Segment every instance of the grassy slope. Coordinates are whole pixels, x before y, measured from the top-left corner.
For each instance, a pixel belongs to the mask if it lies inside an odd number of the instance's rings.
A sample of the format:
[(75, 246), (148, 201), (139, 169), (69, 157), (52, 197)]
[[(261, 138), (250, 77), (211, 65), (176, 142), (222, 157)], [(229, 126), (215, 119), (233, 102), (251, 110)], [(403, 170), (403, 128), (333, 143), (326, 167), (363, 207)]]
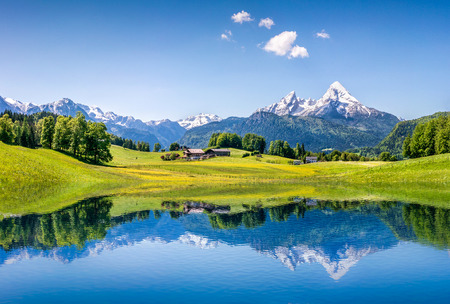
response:
[(262, 159), (254, 157), (241, 158), (243, 151), (232, 149), (232, 157), (211, 159), (206, 161), (187, 162), (183, 161), (164, 162), (160, 160), (161, 153), (149, 153), (133, 151), (115, 146), (111, 147), (114, 159), (109, 166), (95, 166), (86, 164), (58, 152), (43, 149), (33, 150), (0, 144), (0, 186), (0, 213), (16, 213), (44, 212), (57, 209), (70, 204), (79, 199), (98, 195), (121, 194), (116, 200), (115, 207), (118, 213), (144, 209), (165, 200), (202, 200), (214, 203), (240, 205), (238, 204), (261, 202), (267, 204), (274, 204), (284, 201), (291, 196), (300, 196), (327, 199), (389, 199), (418, 202), (447, 206), (450, 196), (448, 184), (450, 179), (450, 154), (394, 163), (368, 162), (335, 162), (293, 166), (288, 164), (289, 160), (281, 157), (264, 155)]
[(27, 213), (35, 211), (43, 212), (68, 205), (88, 196), (96, 196), (110, 193), (112, 189), (117, 189), (124, 185), (131, 186), (135, 181), (129, 177), (116, 172), (111, 168), (86, 164), (71, 157), (52, 150), (42, 149), (33, 150), (16, 146), (9, 146), (0, 142), (0, 213)]

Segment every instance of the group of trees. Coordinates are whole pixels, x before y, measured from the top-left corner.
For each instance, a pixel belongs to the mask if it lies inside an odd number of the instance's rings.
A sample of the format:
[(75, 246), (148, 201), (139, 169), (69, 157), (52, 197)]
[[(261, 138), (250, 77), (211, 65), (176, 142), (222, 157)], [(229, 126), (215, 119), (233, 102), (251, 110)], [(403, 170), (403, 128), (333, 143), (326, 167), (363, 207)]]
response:
[(40, 137), (42, 125), (42, 119), (48, 116), (56, 117), (56, 115), (50, 113), (42, 112), (30, 115), (15, 113), (10, 112), (12, 111), (6, 111), (2, 114), (0, 114), (0, 141), (9, 144), (18, 145), (30, 148), (34, 148), (40, 144)]
[(271, 141), (268, 152), (268, 154), (272, 155), (276, 155), (288, 158), (295, 159), (303, 159), (303, 158), (312, 154), (310, 151), (306, 151), (303, 143), (300, 147), (299, 143), (296, 144), (296, 148), (291, 148), (288, 142), (280, 140), (275, 140), (277, 141)]
[(242, 137), (235, 133), (213, 133), (210, 138), (209, 142), (208, 147), (214, 147), (216, 146), (226, 148), (234, 148), (241, 149), (242, 147)]
[(295, 148), (291, 148), (288, 142), (280, 140), (276, 140), (271, 142), (269, 147), (268, 154), (272, 155), (276, 155), (288, 158), (295, 159), (303, 160), (303, 162), (306, 162), (306, 156), (316, 156), (318, 161), (373, 161), (377, 160), (386, 161), (395, 161), (398, 159), (394, 156), (391, 156), (389, 152), (382, 152), (378, 157), (373, 157), (371, 158), (362, 156), (358, 154), (344, 151), (334, 150), (330, 153), (321, 152), (315, 153), (305, 150), (304, 144), (297, 143)]
[(256, 134), (251, 133), (247, 133), (243, 138), (235, 133), (213, 133), (210, 138), (209, 142), (208, 147), (213, 147), (232, 148), (243, 149), (249, 151), (257, 151), (260, 153), (264, 153), (266, 147), (266, 143), (265, 138)]
[(257, 151), (260, 153), (264, 153), (266, 146), (266, 142), (264, 137), (256, 134), (251, 133), (247, 133), (242, 139), (242, 147), (244, 150), (251, 151)]
[(137, 142), (130, 139), (127, 139), (113, 135), (111, 133), (111, 144), (121, 146), (130, 149), (145, 152), (150, 152), (150, 146), (148, 142), (141, 141), (137, 141)]
[(48, 113), (28, 115), (20, 114), (12, 114), (12, 118), (8, 112), (0, 118), (0, 140), (8, 144), (15, 144), (31, 148), (41, 145), (45, 148), (63, 151), (70, 153), (76, 157), (82, 157), (96, 163), (112, 161), (112, 156), (110, 152), (111, 141), (110, 134), (108, 134), (105, 124), (87, 121), (82, 113), (78, 112), (76, 117), (72, 117), (58, 116), (55, 122), (55, 115)]
[(433, 119), (426, 123), (417, 124), (411, 137), (409, 134), (403, 142), (403, 156), (413, 158), (435, 155), (437, 154), (450, 153), (450, 116), (443, 116)]

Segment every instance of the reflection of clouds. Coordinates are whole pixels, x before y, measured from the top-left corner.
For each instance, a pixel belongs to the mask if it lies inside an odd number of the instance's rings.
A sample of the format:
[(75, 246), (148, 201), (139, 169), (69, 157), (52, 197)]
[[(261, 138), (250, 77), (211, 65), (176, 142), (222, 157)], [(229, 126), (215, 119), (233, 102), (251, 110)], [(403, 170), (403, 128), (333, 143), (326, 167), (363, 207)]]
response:
[(352, 266), (353, 266), (363, 257), (378, 250), (370, 247), (359, 250), (352, 246), (345, 245), (347, 246), (338, 250), (337, 254), (339, 258), (333, 261), (322, 249), (311, 248), (305, 245), (300, 246), (295, 246), (290, 248), (284, 247), (277, 247), (270, 251), (263, 253), (281, 261), (281, 263), (293, 271), (299, 265), (307, 263), (309, 264), (314, 263), (318, 263), (322, 265), (334, 280), (338, 280), (346, 274)]
[(181, 243), (196, 247), (203, 249), (209, 249), (216, 248), (220, 242), (216, 241), (212, 241), (205, 237), (204, 237), (187, 232), (178, 239)]

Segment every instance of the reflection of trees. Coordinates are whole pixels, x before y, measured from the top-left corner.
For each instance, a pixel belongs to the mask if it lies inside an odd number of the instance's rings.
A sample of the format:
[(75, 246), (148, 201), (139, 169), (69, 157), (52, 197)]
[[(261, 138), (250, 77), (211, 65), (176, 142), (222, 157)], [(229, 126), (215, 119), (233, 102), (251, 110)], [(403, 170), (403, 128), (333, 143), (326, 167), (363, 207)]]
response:
[(266, 216), (264, 209), (259, 208), (259, 209), (249, 211), (240, 213), (230, 214), (209, 214), (209, 220), (212, 227), (216, 229), (234, 229), (238, 227), (242, 224), (247, 228), (253, 228), (264, 225)]
[(30, 215), (14, 218), (6, 218), (0, 222), (0, 245), (6, 250), (26, 246), (31, 246), (38, 249), (46, 249), (58, 246), (75, 245), (80, 248), (88, 241), (104, 238), (110, 225), (110, 216), (109, 214), (112, 204), (109, 198), (96, 198), (83, 201), (76, 205), (50, 214), (42, 215)]
[(440, 248), (448, 248), (450, 243), (450, 209), (436, 208), (436, 207), (413, 204), (403, 205), (403, 217), (406, 224), (412, 227), (413, 230), (419, 240), (428, 242)]
[(303, 218), (306, 210), (307, 210), (307, 207), (304, 202), (300, 203), (294, 203), (273, 207), (269, 208), (269, 213), (271, 221), (280, 222), (287, 221), (289, 217), (293, 214), (297, 217), (297, 220), (299, 217)]
[[(365, 220), (355, 223), (356, 218), (350, 215), (357, 214), (375, 216), (383, 222), (394, 234), (397, 239), (414, 241), (418, 239), (423, 242), (430, 243), (439, 248), (448, 248), (450, 241), (450, 210), (427, 206), (391, 202), (371, 203), (360, 201), (310, 201), (302, 199), (296, 202), (264, 209), (259, 205), (253, 206), (243, 205), (246, 211), (238, 213), (207, 213), (210, 225), (215, 229), (235, 229), (239, 227), (252, 228), (261, 227), (260, 231), (264, 235), (269, 234), (270, 225), (266, 225), (266, 220), (278, 223), (278, 228), (282, 224), (284, 230), (297, 230), (301, 227), (302, 233), (297, 234), (295, 242), (292, 238), (286, 243), (316, 244), (333, 235), (352, 236), (363, 230), (372, 231), (368, 226), (373, 225)], [(0, 220), (0, 246), (5, 250), (28, 246), (38, 249), (49, 249), (53, 247), (75, 245), (79, 248), (83, 247), (88, 241), (103, 239), (110, 228), (137, 220), (146, 221), (151, 215), (150, 211), (140, 211), (111, 218), (110, 213), (112, 203), (109, 198), (97, 198), (83, 201), (75, 205), (53, 213), (44, 215), (31, 215)], [(314, 216), (307, 216), (308, 211), (323, 210), (325, 215), (331, 212), (347, 211), (349, 216), (344, 215), (329, 217), (316, 212)], [(284, 237), (277, 232), (272, 232), (273, 244), (281, 245), (285, 243)], [(174, 220), (187, 215), (182, 212), (174, 210), (167, 210), (168, 215)], [(158, 220), (165, 213), (165, 209), (153, 211), (153, 217)], [(292, 216), (296, 216), (300, 221), (293, 220)], [(258, 231), (253, 231), (252, 235), (257, 235)]]

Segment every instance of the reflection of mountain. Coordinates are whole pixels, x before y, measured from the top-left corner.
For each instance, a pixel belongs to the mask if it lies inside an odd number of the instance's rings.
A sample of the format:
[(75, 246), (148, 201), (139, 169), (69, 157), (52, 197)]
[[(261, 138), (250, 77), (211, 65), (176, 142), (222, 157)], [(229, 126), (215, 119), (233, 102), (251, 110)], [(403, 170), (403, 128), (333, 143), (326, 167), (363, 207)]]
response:
[(297, 265), (308, 263), (318, 263), (322, 265), (333, 279), (338, 280), (349, 271), (350, 267), (354, 266), (360, 259), (369, 254), (379, 251), (379, 249), (375, 249), (370, 247), (362, 249), (357, 249), (353, 246), (348, 246), (340, 249), (337, 253), (338, 259), (334, 260), (321, 249), (316, 249), (305, 246), (295, 246), (291, 248), (279, 247), (267, 252), (268, 255), (280, 261), (291, 270), (295, 270)]
[(104, 251), (148, 241), (164, 243), (177, 242), (205, 249), (215, 248), (220, 244), (249, 246), (261, 254), (277, 259), (292, 271), (300, 265), (310, 263), (320, 263), (333, 279), (339, 279), (364, 256), (393, 247), (401, 240), (408, 240), (432, 243), (439, 248), (448, 248), (450, 232), (448, 223), (450, 210), (416, 205), (406, 205), (394, 203), (374, 204), (367, 204), (359, 202), (318, 202), (313, 204), (295, 203), (264, 209), (248, 207), (248, 211), (236, 214), (214, 213), (207, 214), (203, 213), (187, 214), (177, 211), (166, 212), (162, 210), (143, 211), (112, 218), (109, 213), (112, 204), (109, 198), (87, 200), (71, 207), (48, 215), (32, 215), (15, 218), (5, 218), (0, 223), (0, 265), (38, 257), (50, 258), (65, 263), (78, 259), (100, 254)]

